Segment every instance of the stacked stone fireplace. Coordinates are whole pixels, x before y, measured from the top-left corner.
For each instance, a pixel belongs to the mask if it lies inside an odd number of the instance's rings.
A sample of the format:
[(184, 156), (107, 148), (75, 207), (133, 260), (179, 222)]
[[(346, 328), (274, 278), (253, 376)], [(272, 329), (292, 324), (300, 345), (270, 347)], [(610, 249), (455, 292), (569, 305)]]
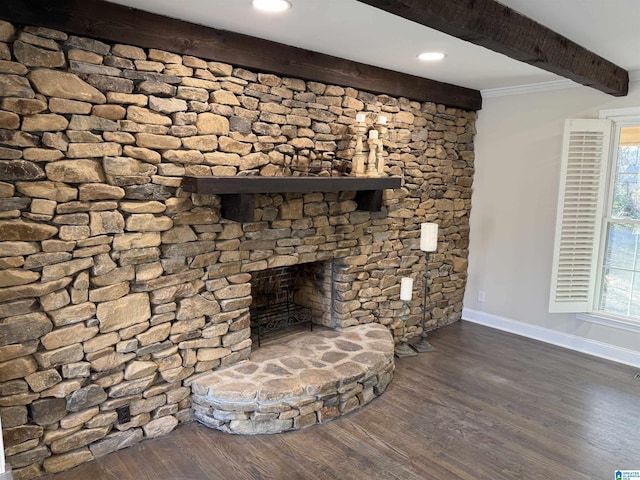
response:
[[(313, 286), (298, 285), (299, 301), (311, 305), (315, 323), (339, 329), (377, 322), (398, 337), (403, 303), (399, 300), (400, 278), (413, 276), (416, 294), (409, 304), (409, 334), (419, 334), (421, 277), (427, 267), (432, 280), (428, 329), (459, 320), (466, 277), (475, 113), (439, 105), (270, 74), (165, 51), (108, 43), (43, 28), (0, 23), (0, 409), (7, 460), (16, 479), (29, 479), (47, 472), (59, 472), (174, 429), (179, 423), (193, 420), (191, 384), (211, 372), (246, 360), (252, 352), (251, 328), (252, 280), (257, 272), (295, 266)], [(241, 223), (222, 218), (220, 196), (188, 193), (181, 188), (184, 176), (291, 175), (286, 163), (292, 152), (312, 151), (317, 158), (331, 157), (348, 164), (351, 157), (350, 128), (361, 111), (371, 125), (380, 113), (389, 118), (385, 174), (403, 178), (403, 188), (385, 191), (382, 212), (359, 211), (354, 192), (257, 194), (253, 222)], [(419, 245), (419, 223), (428, 221), (440, 224), (439, 246), (427, 266)], [(328, 161), (320, 175), (339, 175)], [(118, 420), (122, 408), (130, 412), (130, 421)]]

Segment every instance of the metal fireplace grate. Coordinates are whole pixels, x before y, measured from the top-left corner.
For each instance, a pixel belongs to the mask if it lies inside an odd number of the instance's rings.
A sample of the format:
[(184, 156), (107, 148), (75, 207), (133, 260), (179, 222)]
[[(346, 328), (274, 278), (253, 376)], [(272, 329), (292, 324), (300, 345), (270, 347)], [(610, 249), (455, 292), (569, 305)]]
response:
[(287, 288), (286, 300), (250, 309), (250, 314), (252, 329), (256, 332), (257, 336), (258, 346), (260, 346), (262, 337), (272, 332), (298, 325), (308, 323), (310, 330), (313, 330), (312, 313), (311, 308), (300, 305), (293, 302), (293, 288)]

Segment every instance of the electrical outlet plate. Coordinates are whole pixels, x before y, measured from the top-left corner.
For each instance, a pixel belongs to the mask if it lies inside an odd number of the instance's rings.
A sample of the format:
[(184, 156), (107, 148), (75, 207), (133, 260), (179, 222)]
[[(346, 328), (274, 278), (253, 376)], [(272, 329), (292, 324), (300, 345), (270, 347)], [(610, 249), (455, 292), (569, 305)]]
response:
[(486, 297), (486, 292), (484, 291), (478, 291), (478, 302), (484, 302)]
[(130, 409), (129, 405), (127, 405), (116, 408), (116, 410), (118, 417), (118, 424), (122, 424), (130, 422), (131, 418)]

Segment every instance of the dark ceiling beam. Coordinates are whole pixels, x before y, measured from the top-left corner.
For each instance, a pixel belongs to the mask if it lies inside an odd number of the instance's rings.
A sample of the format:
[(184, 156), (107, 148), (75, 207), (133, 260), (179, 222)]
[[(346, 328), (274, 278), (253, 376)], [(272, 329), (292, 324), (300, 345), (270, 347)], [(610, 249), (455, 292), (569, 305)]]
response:
[(615, 96), (625, 96), (628, 92), (629, 75), (627, 71), (531, 19), (493, 0), (357, 0), (363, 3), (450, 35), (559, 75), (584, 85)]
[(482, 99), (479, 91), (380, 68), (245, 35), (211, 28), (99, 0), (3, 0), (0, 10), (0, 18), (17, 24), (43, 26), (71, 33), (108, 41), (164, 50), (231, 64), (251, 69), (325, 83), (352, 87), (375, 93), (403, 97), (423, 102), (433, 102), (473, 111), (481, 109)]

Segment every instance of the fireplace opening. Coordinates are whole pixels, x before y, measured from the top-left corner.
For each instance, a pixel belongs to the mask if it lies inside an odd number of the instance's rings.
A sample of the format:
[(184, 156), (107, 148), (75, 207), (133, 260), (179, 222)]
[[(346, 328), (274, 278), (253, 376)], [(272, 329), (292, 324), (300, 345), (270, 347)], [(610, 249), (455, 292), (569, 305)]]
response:
[(258, 348), (264, 338), (273, 333), (305, 328), (312, 330), (314, 324), (333, 327), (331, 316), (333, 297), (332, 280), (331, 282), (332, 262), (313, 262), (294, 265), (278, 267), (252, 273), (251, 285), (252, 303), (250, 309), (252, 335), (256, 341)]

